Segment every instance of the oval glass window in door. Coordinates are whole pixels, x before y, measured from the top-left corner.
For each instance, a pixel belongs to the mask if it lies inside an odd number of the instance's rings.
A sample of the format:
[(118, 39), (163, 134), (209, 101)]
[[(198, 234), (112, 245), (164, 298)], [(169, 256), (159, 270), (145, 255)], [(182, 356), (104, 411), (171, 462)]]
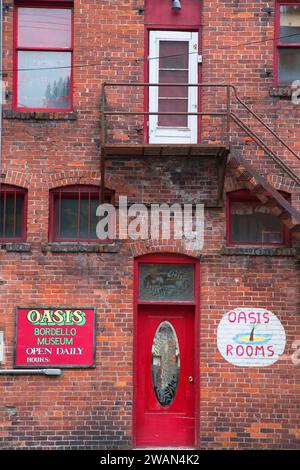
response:
[(180, 353), (178, 339), (174, 328), (169, 321), (163, 321), (158, 326), (154, 336), (152, 347), (152, 375), (153, 385), (156, 397), (161, 406), (166, 407), (172, 403), (175, 397), (179, 381), (180, 367)]

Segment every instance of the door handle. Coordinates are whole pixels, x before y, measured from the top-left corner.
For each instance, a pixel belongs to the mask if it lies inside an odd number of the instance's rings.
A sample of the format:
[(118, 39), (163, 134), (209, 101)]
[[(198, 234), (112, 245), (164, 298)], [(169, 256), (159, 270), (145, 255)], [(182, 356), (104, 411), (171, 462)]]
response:
[(189, 376), (188, 379), (190, 383), (194, 382), (194, 380), (193, 376)]

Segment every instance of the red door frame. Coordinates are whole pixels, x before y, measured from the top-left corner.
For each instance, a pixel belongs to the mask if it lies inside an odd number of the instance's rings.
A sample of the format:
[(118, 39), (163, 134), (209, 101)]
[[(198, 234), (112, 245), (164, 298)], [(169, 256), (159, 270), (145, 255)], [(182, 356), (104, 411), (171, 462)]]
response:
[[(194, 339), (195, 349), (194, 355), (195, 373), (195, 432), (194, 447), (196, 448), (199, 441), (200, 433), (200, 385), (199, 381), (200, 371), (200, 260), (185, 255), (158, 253), (140, 256), (134, 259), (134, 329), (133, 352), (133, 418), (132, 420), (133, 424), (132, 441), (133, 447), (136, 447), (136, 397), (138, 392), (136, 387), (137, 377), (137, 338), (138, 316), (138, 309), (140, 305), (162, 305), (169, 306), (174, 305), (185, 306), (194, 306), (194, 315), (195, 335)], [(151, 302), (139, 301), (138, 297), (139, 293), (139, 265), (142, 263), (160, 263), (193, 264), (195, 268), (194, 275), (194, 302)]]

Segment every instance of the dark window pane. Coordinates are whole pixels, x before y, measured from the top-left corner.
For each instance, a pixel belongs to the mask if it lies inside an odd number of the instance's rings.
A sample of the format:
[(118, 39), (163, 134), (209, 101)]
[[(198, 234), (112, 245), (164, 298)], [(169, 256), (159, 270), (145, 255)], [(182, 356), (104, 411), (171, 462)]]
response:
[(182, 112), (188, 112), (188, 99), (175, 100), (177, 99), (159, 99), (158, 106), (158, 112), (170, 112), (170, 115), (163, 115), (158, 117), (158, 126), (181, 127), (187, 127), (188, 117), (184, 115), (179, 115), (175, 113)]
[(231, 202), (231, 242), (256, 243), (282, 243), (283, 241), (282, 232), (283, 234), (282, 225), (276, 216), (269, 213), (267, 209), (263, 207), (260, 203), (254, 202)]
[(96, 211), (99, 204), (99, 198), (95, 199), (92, 199), (91, 201), (90, 212), (90, 238), (93, 239), (97, 239), (96, 228), (97, 224), (99, 221), (99, 217), (96, 216)]
[(14, 211), (15, 207), (15, 203), (14, 196), (12, 195), (7, 195), (6, 198), (6, 209), (5, 232), (5, 236), (9, 238), (15, 237), (14, 236), (14, 221), (15, 213)]
[(71, 9), (57, 9), (53, 8), (49, 9), (45, 8), (18, 8), (18, 47), (60, 48), (71, 48), (71, 18), (72, 13)]
[[(73, 238), (77, 239), (78, 229), (78, 199), (73, 198), (68, 199), (62, 197), (60, 202), (58, 198), (55, 201), (56, 225), (56, 237), (61, 238)], [(60, 227), (60, 233), (58, 232)], [(59, 208), (61, 209), (59, 212)]]
[(140, 283), (139, 290), (139, 299), (143, 301), (194, 301), (194, 265), (168, 264), (143, 263), (140, 265), (139, 278)]
[(67, 52), (31, 51), (20, 51), (18, 54), (18, 107), (25, 108), (39, 108), (44, 109), (59, 108), (70, 108), (70, 93), (71, 53)]
[(280, 6), (280, 42), (285, 44), (294, 43), (300, 43), (300, 6)]
[(23, 196), (19, 195), (17, 195), (16, 200), (16, 210), (15, 237), (21, 237), (22, 235), (22, 216), (23, 200)]
[(99, 219), (96, 215), (96, 210), (99, 204), (99, 194), (96, 198), (94, 193), (89, 195), (85, 190), (84, 192), (73, 192), (72, 194), (62, 193), (61, 196), (61, 204), (59, 201), (59, 196), (55, 196), (55, 238), (62, 239), (66, 239), (89, 240), (87, 239), (97, 240), (96, 227)]
[(4, 238), (4, 225), (3, 227), (4, 221), (4, 194), (1, 194), (0, 192), (0, 237)]
[(159, 52), (159, 58), (160, 56), (159, 64), (159, 68), (184, 69), (188, 69), (189, 59), (189, 41), (160, 41)]
[(300, 80), (300, 48), (279, 48), (279, 82), (286, 85), (290, 84), (295, 80)]
[(5, 238), (22, 238), (22, 224), (23, 202), (24, 200), (23, 195), (13, 193), (1, 193), (0, 198), (0, 237)]

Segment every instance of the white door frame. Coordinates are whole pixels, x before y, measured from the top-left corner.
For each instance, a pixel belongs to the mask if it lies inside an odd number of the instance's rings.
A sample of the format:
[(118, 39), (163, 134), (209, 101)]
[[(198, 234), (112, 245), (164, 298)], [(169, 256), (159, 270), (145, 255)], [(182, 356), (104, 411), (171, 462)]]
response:
[[(150, 32), (149, 39), (149, 83), (159, 83), (159, 43), (161, 40), (166, 41), (189, 41), (189, 63), (188, 83), (198, 83), (198, 32), (182, 31), (165, 31), (155, 30)], [(188, 144), (197, 143), (198, 139), (198, 121), (197, 116), (188, 116), (188, 127), (170, 127), (158, 126), (158, 115), (149, 115), (149, 143), (164, 143), (177, 144), (184, 143)], [(189, 87), (188, 94), (188, 112), (198, 112), (198, 87)], [(149, 112), (158, 112), (158, 99), (159, 87), (149, 87)]]

